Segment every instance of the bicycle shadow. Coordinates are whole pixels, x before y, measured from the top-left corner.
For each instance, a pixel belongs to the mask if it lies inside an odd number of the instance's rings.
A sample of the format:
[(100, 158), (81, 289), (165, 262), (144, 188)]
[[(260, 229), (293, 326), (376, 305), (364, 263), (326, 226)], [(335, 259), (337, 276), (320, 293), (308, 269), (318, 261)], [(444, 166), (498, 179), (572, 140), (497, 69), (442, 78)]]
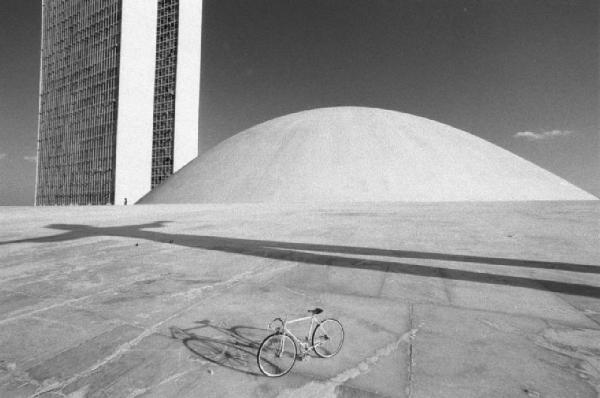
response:
[(224, 323), (216, 324), (209, 320), (195, 321), (197, 326), (184, 329), (174, 326), (169, 327), (172, 338), (180, 340), (187, 349), (202, 359), (220, 366), (243, 373), (256, 376), (262, 376), (256, 364), (256, 357), (261, 341), (273, 331), (249, 326), (239, 325), (228, 327)]

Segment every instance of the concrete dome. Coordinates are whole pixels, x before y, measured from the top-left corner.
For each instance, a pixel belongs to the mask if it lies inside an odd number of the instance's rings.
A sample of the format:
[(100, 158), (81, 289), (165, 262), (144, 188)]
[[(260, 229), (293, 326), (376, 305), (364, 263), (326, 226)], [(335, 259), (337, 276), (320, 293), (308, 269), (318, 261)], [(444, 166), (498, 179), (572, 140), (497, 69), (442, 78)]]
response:
[(453, 127), (414, 115), (379, 109), (354, 107), (337, 107), (299, 112), (265, 122), (233, 136), (191, 162), (142, 199), (139, 203), (220, 203), (243, 202), (295, 202), (420, 201), (590, 200), (596, 198), (555, 175), (491, 143)]

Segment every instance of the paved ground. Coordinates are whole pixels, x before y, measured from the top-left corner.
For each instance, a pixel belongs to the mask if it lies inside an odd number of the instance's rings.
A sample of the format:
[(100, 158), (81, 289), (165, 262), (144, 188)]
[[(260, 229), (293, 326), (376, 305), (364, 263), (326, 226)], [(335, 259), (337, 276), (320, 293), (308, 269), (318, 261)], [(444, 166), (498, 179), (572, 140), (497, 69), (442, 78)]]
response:
[[(600, 386), (600, 206), (597, 202), (527, 203), (330, 205), (310, 208), (249, 206), (147, 206), (63, 208), (0, 208), (0, 397), (245, 397), (597, 397)], [(298, 314), (318, 305), (326, 309), (326, 315), (339, 318), (346, 330), (345, 346), (335, 358), (300, 361), (288, 376), (274, 380), (259, 375), (255, 360), (256, 347), (267, 334), (266, 323), (277, 315)]]

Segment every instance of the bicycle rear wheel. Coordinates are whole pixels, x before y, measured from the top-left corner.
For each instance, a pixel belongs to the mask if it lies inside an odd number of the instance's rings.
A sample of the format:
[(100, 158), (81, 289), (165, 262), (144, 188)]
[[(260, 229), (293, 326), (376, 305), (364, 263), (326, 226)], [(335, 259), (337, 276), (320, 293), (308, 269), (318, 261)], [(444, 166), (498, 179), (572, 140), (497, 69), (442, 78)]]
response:
[(297, 350), (295, 342), (288, 335), (280, 333), (274, 333), (264, 339), (259, 348), (257, 355), (257, 361), (260, 371), (265, 375), (269, 377), (278, 377), (287, 374), (292, 368), (296, 360)]
[(344, 338), (344, 331), (340, 322), (331, 318), (323, 321), (314, 330), (312, 338), (312, 343), (315, 353), (321, 357), (326, 358), (336, 355), (340, 350), (342, 346)]

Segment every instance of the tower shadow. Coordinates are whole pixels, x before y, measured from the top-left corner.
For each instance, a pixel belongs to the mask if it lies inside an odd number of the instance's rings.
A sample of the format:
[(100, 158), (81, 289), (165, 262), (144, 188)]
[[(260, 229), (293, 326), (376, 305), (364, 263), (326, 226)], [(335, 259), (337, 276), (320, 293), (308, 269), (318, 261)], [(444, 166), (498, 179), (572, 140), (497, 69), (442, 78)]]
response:
[(340, 256), (340, 254), (393, 257), (407, 259), (427, 259), (445, 261), (464, 262), (541, 269), (581, 273), (600, 274), (600, 265), (594, 265), (467, 255), (383, 249), (363, 247), (244, 239), (204, 235), (176, 234), (147, 230), (164, 227), (170, 221), (157, 221), (151, 223), (110, 227), (98, 227), (76, 224), (51, 224), (46, 227), (64, 232), (55, 235), (33, 238), (0, 242), (0, 245), (24, 243), (40, 243), (61, 242), (97, 236), (110, 236), (143, 239), (156, 242), (173, 244), (185, 247), (239, 254), (257, 257), (310, 264), (369, 270), (480, 283), (520, 287), (586, 297), (600, 298), (600, 287), (592, 285), (470, 271), (434, 266), (414, 264), (402, 261), (388, 261)]

